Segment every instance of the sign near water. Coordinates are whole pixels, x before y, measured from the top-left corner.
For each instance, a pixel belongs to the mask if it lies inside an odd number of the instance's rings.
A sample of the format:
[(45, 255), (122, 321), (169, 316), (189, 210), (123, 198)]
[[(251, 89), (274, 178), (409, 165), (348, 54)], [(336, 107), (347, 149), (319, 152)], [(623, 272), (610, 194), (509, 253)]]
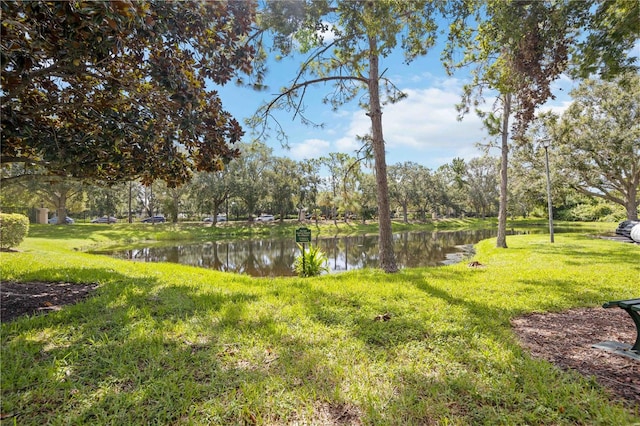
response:
[(303, 227), (301, 228), (296, 229), (295, 234), (295, 239), (296, 243), (310, 243), (311, 241), (311, 230), (308, 228)]

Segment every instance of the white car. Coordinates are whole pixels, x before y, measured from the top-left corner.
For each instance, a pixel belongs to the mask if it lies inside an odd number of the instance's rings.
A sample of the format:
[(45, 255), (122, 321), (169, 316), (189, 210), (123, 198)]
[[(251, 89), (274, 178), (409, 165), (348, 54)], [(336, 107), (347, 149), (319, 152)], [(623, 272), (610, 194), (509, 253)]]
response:
[(267, 222), (274, 221), (274, 216), (270, 214), (262, 214), (256, 218), (256, 221), (259, 222)]
[[(226, 222), (227, 220), (227, 216), (223, 214), (218, 214), (216, 217), (216, 222)], [(204, 219), (203, 217), (203, 222), (213, 222), (212, 218), (210, 217), (205, 217)]]

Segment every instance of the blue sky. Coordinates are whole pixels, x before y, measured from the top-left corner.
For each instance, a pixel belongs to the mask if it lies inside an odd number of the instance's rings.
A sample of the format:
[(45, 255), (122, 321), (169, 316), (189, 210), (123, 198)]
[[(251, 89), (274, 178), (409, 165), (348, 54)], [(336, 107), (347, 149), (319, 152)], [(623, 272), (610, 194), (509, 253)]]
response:
[[(463, 71), (452, 77), (447, 76), (440, 61), (440, 52), (436, 46), (427, 56), (418, 59), (408, 65), (404, 63), (401, 53), (381, 59), (380, 70), (387, 69), (386, 75), (402, 90), (408, 94), (407, 98), (393, 105), (386, 105), (383, 110), (383, 128), (386, 144), (388, 165), (410, 161), (421, 164), (433, 170), (457, 157), (467, 160), (483, 155), (477, 144), (487, 142), (487, 136), (478, 117), (473, 113), (466, 115), (463, 121), (458, 121), (455, 106), (460, 100), (463, 85), (467, 76)], [(289, 157), (299, 161), (326, 155), (331, 152), (342, 152), (353, 155), (360, 146), (356, 136), (368, 134), (370, 127), (370, 120), (356, 103), (344, 105), (336, 112), (321, 102), (322, 96), (333, 89), (329, 86), (321, 86), (307, 94), (307, 115), (324, 124), (324, 128), (315, 128), (302, 125), (289, 114), (281, 114), (278, 119), (287, 132), (290, 149), (286, 151), (275, 137), (262, 140), (274, 150), (275, 155)], [(259, 92), (231, 84), (219, 89), (224, 107), (240, 121), (251, 116), (263, 102), (270, 99), (294, 78), (298, 65), (303, 58), (285, 58), (281, 63), (272, 63), (267, 78), (268, 91)], [(561, 112), (569, 105), (568, 92), (578, 84), (565, 77), (554, 84), (556, 98), (543, 107)], [(493, 99), (488, 98), (486, 108), (492, 107)], [(498, 155), (498, 151), (492, 151), (491, 155)], [(248, 128), (247, 133), (246, 139), (250, 140)]]

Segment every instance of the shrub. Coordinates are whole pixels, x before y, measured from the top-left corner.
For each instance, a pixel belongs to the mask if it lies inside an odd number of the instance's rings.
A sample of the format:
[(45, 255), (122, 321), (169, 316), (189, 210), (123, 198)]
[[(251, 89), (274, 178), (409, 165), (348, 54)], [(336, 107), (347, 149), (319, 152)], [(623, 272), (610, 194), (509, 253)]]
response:
[(29, 225), (29, 220), (26, 216), (18, 214), (6, 214), (0, 213), (0, 248), (5, 249), (18, 246), (24, 239), (28, 233)]
[(327, 263), (327, 256), (317, 247), (310, 245), (308, 250), (305, 250), (301, 244), (298, 244), (301, 250), (301, 254), (296, 258), (295, 267), (296, 273), (301, 277), (306, 277), (317, 276), (329, 270)]
[(583, 221), (613, 221), (622, 220), (625, 216), (625, 212), (622, 206), (604, 202), (599, 200), (594, 202), (578, 204), (569, 210), (570, 220)]

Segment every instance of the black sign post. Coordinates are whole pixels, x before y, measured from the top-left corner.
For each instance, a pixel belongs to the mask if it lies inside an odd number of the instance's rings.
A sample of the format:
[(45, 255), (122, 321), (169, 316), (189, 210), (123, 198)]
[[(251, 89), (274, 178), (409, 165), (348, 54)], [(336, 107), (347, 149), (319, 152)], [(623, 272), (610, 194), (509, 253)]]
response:
[(295, 230), (295, 239), (296, 243), (302, 243), (302, 269), (304, 275), (305, 267), (305, 254), (306, 250), (305, 243), (311, 243), (311, 230), (308, 228), (302, 227)]

